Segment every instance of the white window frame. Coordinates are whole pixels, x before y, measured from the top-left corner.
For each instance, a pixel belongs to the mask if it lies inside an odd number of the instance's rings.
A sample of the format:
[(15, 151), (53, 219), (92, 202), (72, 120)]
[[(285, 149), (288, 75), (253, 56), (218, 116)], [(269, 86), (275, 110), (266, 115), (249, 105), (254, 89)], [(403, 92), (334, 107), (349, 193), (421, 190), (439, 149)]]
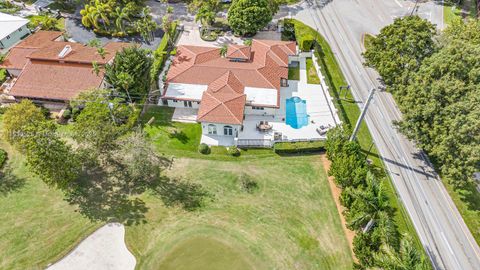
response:
[(213, 135), (217, 135), (217, 129), (216, 125), (212, 124), (208, 124), (207, 128), (208, 132), (208, 134)]
[(229, 136), (233, 136), (233, 127), (229, 125), (225, 125), (224, 128), (224, 135)]

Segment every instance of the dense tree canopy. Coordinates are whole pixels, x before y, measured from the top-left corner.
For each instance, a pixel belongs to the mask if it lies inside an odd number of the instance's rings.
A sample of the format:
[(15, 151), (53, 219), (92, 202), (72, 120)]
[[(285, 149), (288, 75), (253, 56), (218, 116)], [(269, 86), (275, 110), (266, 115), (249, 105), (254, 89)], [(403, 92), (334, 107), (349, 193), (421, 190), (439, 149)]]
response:
[(273, 13), (271, 4), (269, 0), (234, 0), (232, 4), (228, 11), (228, 22), (230, 26), (236, 34), (243, 35), (252, 35), (267, 25), (272, 19)]
[(152, 60), (148, 53), (151, 53), (147, 50), (134, 47), (130, 47), (124, 49), (115, 56), (113, 63), (106, 65), (105, 72), (105, 79), (118, 93), (125, 96), (130, 101), (135, 101), (142, 100), (148, 94), (150, 83), (150, 69), (152, 64)]
[(380, 32), (370, 43), (364, 55), (367, 65), (377, 70), (387, 85), (392, 86), (396, 83), (405, 83), (409, 76), (410, 72), (415, 72), (419, 67), (423, 59), (435, 52), (436, 46), (434, 41), (435, 27), (431, 23), (416, 16), (409, 16), (401, 18), (395, 19), (394, 23), (383, 28)]
[(46, 184), (63, 189), (78, 177), (80, 170), (80, 164), (78, 159), (71, 147), (64, 142), (57, 133), (55, 124), (45, 118), (40, 109), (27, 99), (8, 108), (4, 116), (4, 136), (6, 140), (12, 144), (26, 156), (27, 163), (32, 172), (42, 179)]
[(388, 89), (394, 89), (393, 93), (403, 114), (403, 120), (400, 124), (401, 129), (409, 138), (413, 139), (426, 151), (445, 177), (457, 186), (472, 182), (474, 173), (480, 171), (480, 24), (478, 20), (472, 20), (468, 22), (456, 21), (437, 37), (432, 36), (433, 32), (429, 23), (416, 17), (409, 17), (404, 19), (397, 19), (395, 23), (382, 29), (381, 34), (375, 38), (365, 54), (367, 64), (377, 69), (384, 79)]

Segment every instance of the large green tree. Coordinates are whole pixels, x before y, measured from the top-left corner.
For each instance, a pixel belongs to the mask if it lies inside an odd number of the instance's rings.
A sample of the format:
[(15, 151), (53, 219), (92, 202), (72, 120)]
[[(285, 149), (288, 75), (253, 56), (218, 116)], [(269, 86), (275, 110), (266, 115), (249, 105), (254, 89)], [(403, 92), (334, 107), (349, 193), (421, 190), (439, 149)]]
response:
[(80, 164), (78, 159), (71, 147), (64, 142), (57, 133), (55, 124), (50, 120), (46, 119), (39, 108), (34, 105), (30, 100), (24, 100), (23, 101), (8, 108), (4, 116), (4, 134), (5, 139), (26, 155), (27, 164), (32, 171), (48, 185), (63, 189), (78, 177), (80, 170)]
[(147, 50), (135, 47), (130, 47), (124, 49), (115, 56), (114, 62), (105, 66), (105, 79), (117, 92), (134, 101), (142, 100), (148, 94), (150, 83), (150, 69), (153, 61), (149, 55), (149, 51)]
[(135, 107), (124, 103), (124, 99), (116, 97), (107, 90), (93, 90), (82, 93), (77, 99), (71, 102), (73, 107), (82, 108), (81, 112), (74, 122), (72, 132), (72, 136), (82, 149), (86, 149), (97, 157), (108, 153), (117, 147), (116, 140), (131, 130), (136, 120), (136, 111)]
[(236, 34), (243, 35), (254, 35), (258, 31), (266, 26), (272, 19), (273, 13), (271, 3), (267, 0), (234, 0), (231, 5), (228, 11), (228, 22), (230, 26)]
[(417, 16), (406, 16), (406, 17), (395, 19), (394, 23), (383, 28), (377, 36), (368, 43), (364, 56), (366, 61), (366, 65), (376, 69), (382, 77), (387, 86), (393, 87), (397, 84), (404, 84), (408, 79), (410, 74), (418, 69), (423, 59), (433, 54), (436, 49), (434, 38), (435, 34), (435, 27), (429, 22)]
[(412, 241), (409, 236), (404, 236), (401, 241), (400, 246), (398, 252), (393, 248), (387, 245), (384, 246), (381, 251), (374, 256), (375, 264), (383, 269), (396, 270), (426, 270), (430, 268), (419, 250), (416, 249)]

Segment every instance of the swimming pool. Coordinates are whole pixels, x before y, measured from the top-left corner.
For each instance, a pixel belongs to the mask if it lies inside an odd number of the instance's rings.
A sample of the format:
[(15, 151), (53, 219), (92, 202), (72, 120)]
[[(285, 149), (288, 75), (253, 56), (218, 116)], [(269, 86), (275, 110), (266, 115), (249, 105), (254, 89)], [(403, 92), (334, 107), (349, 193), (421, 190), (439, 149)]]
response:
[(298, 129), (304, 126), (307, 126), (309, 122), (309, 116), (306, 109), (306, 102), (307, 101), (295, 96), (290, 98), (286, 99), (286, 124), (293, 128)]

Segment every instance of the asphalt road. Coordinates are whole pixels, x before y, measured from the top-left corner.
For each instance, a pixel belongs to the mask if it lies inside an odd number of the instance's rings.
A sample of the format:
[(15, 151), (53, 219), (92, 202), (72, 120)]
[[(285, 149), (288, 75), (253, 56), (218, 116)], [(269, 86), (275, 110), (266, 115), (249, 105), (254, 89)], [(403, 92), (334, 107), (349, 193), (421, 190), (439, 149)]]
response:
[[(480, 269), (480, 250), (438, 176), (424, 154), (418, 148), (395, 129), (391, 121), (401, 120), (401, 115), (391, 95), (382, 91), (377, 91), (365, 119), (382, 158), (385, 163), (402, 202), (411, 218), (423, 245), (435, 269)], [(410, 14), (414, 5), (412, 1), (394, 0), (309, 0), (301, 5), (282, 10), (283, 16), (292, 16), (317, 29), (324, 35), (330, 44), (349, 83), (352, 87), (353, 95), (361, 108), (371, 88), (381, 89), (382, 87), (378, 80), (379, 76), (375, 71), (363, 66), (362, 49), (362, 33), (376, 34), (384, 26), (393, 22), (394, 18)], [(443, 14), (440, 7), (432, 3), (420, 4), (418, 14), (436, 24), (439, 29), (443, 28)]]

